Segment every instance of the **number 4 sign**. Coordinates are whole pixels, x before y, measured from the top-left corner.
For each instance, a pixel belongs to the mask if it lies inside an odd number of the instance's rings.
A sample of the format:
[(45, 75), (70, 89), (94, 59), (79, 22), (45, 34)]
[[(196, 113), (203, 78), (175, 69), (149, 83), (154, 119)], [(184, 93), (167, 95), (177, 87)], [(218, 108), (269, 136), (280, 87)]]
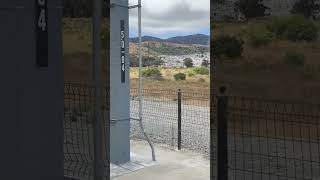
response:
[(35, 35), (36, 41), (35, 39), (36, 45), (36, 62), (38, 67), (47, 67), (48, 65), (48, 23), (47, 0), (35, 0), (35, 27)]

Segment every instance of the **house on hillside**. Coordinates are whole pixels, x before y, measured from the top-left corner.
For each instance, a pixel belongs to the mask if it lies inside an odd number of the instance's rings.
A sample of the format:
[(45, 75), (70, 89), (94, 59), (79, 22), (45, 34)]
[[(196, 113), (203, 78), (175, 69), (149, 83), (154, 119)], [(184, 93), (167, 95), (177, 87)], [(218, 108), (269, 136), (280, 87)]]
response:
[[(235, 12), (235, 2), (239, 1), (237, 0), (224, 0), (224, 2), (220, 3), (216, 1), (212, 1), (213, 5), (210, 7), (212, 7), (211, 11), (211, 15), (214, 19), (215, 20), (219, 21), (229, 19), (235, 19), (240, 21), (245, 19), (241, 13), (239, 13)], [(266, 12), (267, 15), (276, 16), (289, 15), (291, 10), (294, 5), (298, 0), (263, 0), (264, 5), (270, 8), (269, 12)], [(318, 0), (319, 2), (320, 4), (320, 0)]]

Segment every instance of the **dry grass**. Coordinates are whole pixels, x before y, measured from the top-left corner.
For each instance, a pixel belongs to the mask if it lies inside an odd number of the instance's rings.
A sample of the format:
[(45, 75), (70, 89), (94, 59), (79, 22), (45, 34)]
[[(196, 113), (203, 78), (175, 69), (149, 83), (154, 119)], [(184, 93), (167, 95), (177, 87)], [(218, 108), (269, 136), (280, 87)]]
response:
[[(283, 99), (308, 100), (316, 102), (319, 102), (320, 98), (320, 70), (320, 40), (311, 43), (303, 42), (295, 42), (275, 40), (272, 43), (264, 47), (258, 48), (253, 48), (245, 44), (243, 56), (232, 60), (228, 59), (223, 59), (218, 62), (214, 72), (214, 77), (213, 81), (216, 86), (224, 85), (228, 87), (228, 93), (233, 95), (262, 97), (276, 99)], [(214, 36), (220, 34), (231, 34), (241, 36), (246, 40), (244, 33), (250, 26), (265, 22), (263, 19), (245, 23), (227, 23), (217, 24), (216, 31), (212, 31)], [(291, 67), (283, 62), (283, 55), (288, 51), (292, 51), (292, 50), (305, 55), (305, 65), (295, 68)]]
[[(187, 73), (192, 72), (192, 68), (161, 68), (160, 70), (163, 76), (163, 80), (154, 80), (146, 78), (143, 78), (143, 87), (146, 89), (168, 90), (175, 90), (180, 89), (192, 91), (197, 92), (202, 92), (209, 93), (210, 83), (210, 79), (208, 75), (195, 75), (191, 77), (190, 78), (187, 74), (187, 79), (184, 81), (177, 81), (173, 79), (174, 74), (179, 73), (184, 73), (189, 74)], [(130, 83), (131, 88), (138, 88), (138, 68), (131, 68), (130, 74), (131, 84)], [(200, 80), (198, 80), (203, 78), (204, 82)]]

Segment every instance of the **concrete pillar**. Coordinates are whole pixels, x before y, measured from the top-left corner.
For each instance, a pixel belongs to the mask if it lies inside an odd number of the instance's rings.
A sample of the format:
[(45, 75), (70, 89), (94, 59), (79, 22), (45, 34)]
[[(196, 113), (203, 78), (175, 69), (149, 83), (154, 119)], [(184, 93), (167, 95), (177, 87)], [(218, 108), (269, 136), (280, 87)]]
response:
[(130, 91), (129, 70), (129, 42), (128, 38), (129, 34), (128, 21), (129, 17), (128, 12), (128, 0), (111, 0), (111, 4), (115, 3), (116, 5), (111, 7), (110, 12), (110, 28), (111, 26), (110, 35), (110, 84), (110, 114), (111, 118), (110, 127), (110, 159), (112, 163), (117, 164), (121, 164), (130, 161), (130, 128), (129, 95)]
[[(63, 77), (62, 44), (62, 7), (62, 0), (0, 0), (0, 21), (1, 25), (0, 32), (0, 80), (1, 84), (0, 93), (0, 112), (1, 116), (0, 135), (0, 179), (6, 179), (59, 180), (63, 180)], [(38, 14), (43, 9), (47, 9), (41, 21), (41, 26), (45, 24), (43, 33), (38, 26), (38, 16), (35, 9), (38, 9)], [(34, 3), (47, 3), (47, 7), (40, 5)], [(37, 38), (39, 39), (38, 46), (36, 46)]]

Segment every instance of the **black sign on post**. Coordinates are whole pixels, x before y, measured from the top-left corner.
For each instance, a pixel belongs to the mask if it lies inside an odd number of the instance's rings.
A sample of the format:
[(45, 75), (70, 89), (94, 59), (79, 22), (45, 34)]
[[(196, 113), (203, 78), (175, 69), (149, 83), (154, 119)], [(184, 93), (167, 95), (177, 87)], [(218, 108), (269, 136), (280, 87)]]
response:
[(125, 26), (124, 28), (125, 24), (125, 22), (126, 21), (122, 20), (120, 22), (120, 37), (121, 53), (121, 83), (125, 83)]
[(35, 11), (35, 28), (36, 48), (36, 63), (38, 67), (48, 67), (48, 15), (47, 0), (34, 0), (36, 1), (35, 6), (36, 4)]

